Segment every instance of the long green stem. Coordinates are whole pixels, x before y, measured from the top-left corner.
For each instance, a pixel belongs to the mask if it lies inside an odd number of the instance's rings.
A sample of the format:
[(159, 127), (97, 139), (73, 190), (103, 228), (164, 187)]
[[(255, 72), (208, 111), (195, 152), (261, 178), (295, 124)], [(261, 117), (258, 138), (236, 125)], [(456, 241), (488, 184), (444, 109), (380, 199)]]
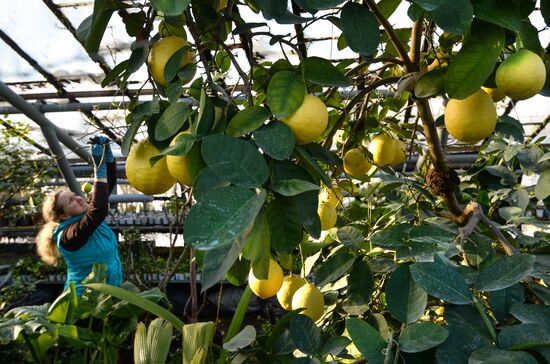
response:
[(34, 361), (37, 363), (42, 363), (42, 361), (33, 343), (27, 334), (23, 331), (21, 333), (27, 345), (28, 346)]
[(497, 339), (496, 333), (488, 317), (480, 300), (477, 299), (477, 297), (474, 297), (474, 304), (479, 313), (483, 320), (484, 324), (489, 332), (490, 336), (495, 343)]

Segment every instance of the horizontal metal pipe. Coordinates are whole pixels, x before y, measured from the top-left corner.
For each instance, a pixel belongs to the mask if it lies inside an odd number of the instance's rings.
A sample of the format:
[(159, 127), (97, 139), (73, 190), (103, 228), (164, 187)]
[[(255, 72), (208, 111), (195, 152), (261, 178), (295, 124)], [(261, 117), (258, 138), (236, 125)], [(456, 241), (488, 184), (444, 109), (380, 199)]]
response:
[[(76, 111), (89, 112), (97, 110), (105, 110), (118, 109), (125, 108), (125, 105), (119, 105), (113, 102), (98, 102), (96, 103), (75, 103), (53, 104), (45, 104), (43, 103), (29, 104), (33, 107), (42, 113), (55, 112), (72, 112)], [(12, 106), (5, 106), (0, 108), (0, 114), (17, 114), (22, 113), (22, 111)]]

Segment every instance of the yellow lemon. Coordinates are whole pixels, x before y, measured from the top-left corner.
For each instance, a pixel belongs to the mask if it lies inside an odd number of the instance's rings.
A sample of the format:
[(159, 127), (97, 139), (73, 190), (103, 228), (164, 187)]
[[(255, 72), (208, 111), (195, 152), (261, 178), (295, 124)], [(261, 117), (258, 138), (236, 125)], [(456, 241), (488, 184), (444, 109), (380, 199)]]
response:
[(507, 96), (497, 87), (498, 88), (494, 88), (482, 87), (483, 91), (485, 91), (493, 100), (493, 102), (498, 102), (504, 99)]
[(309, 317), (314, 321), (319, 320), (322, 316), (324, 312), (324, 298), (321, 292), (317, 287), (310, 283), (307, 283), (302, 286), (296, 290), (292, 298), (292, 309), (305, 308), (300, 313), (305, 315)]
[(318, 97), (311, 95), (305, 95), (303, 103), (292, 115), (282, 118), (282, 120), (291, 130), (295, 138), (297, 144), (306, 144), (312, 142), (320, 137), (327, 127), (328, 121), (328, 112), (326, 106)]
[[(168, 36), (160, 40), (153, 45), (148, 56), (148, 61), (147, 61), (150, 73), (153, 79), (159, 84), (165, 86), (168, 84), (168, 80), (165, 79), (164, 74), (165, 67), (170, 58), (180, 49), (183, 47), (188, 46), (188, 42), (184, 39), (176, 36)], [(193, 62), (194, 54), (192, 51), (188, 50), (182, 58), (179, 67), (181, 68), (190, 63)], [(184, 84), (191, 80), (184, 80)]]
[[(200, 152), (200, 144), (196, 142), (186, 156), (177, 156), (167, 155), (166, 160), (167, 166), (170, 173), (180, 184), (192, 186), (194, 180), (200, 171), (204, 166), (204, 162), (202, 159)], [(176, 135), (171, 141), (170, 146), (175, 145), (179, 137), (185, 134), (190, 134), (189, 129)]]
[(404, 143), (400, 140), (396, 139), (394, 142), (395, 148), (395, 152), (394, 157), (390, 165), (395, 166), (399, 165), (405, 162), (406, 158), (406, 147)]
[(527, 99), (539, 93), (543, 88), (546, 78), (546, 71), (544, 63), (540, 57), (535, 53), (526, 49), (521, 49), (501, 63), (496, 72), (495, 79), (497, 87), (506, 95), (515, 100), (520, 100)]
[(322, 189), (319, 195), (319, 201), (321, 202), (325, 202), (335, 207), (337, 207), (340, 205), (343, 198), (343, 195), (341, 191), (338, 187), (339, 186), (334, 186), (330, 188), (326, 187)]
[(345, 172), (349, 175), (355, 178), (359, 178), (363, 176), (370, 170), (371, 166), (366, 157), (363, 151), (359, 148), (353, 148), (346, 152), (343, 158), (343, 167)]
[(465, 143), (474, 144), (484, 139), (492, 134), (496, 126), (497, 118), (496, 108), (491, 97), (481, 89), (475, 93), (462, 100), (454, 99), (450, 99), (446, 106), (445, 115), (445, 125), (449, 133), (456, 139)]
[(326, 202), (321, 202), (318, 207), (318, 214), (320, 218), (321, 224), (321, 230), (327, 230), (331, 228), (336, 224), (337, 218), (337, 212), (335, 207), (330, 204)]
[(389, 164), (393, 161), (395, 154), (396, 147), (393, 138), (385, 134), (380, 134), (375, 136), (369, 144), (368, 150), (373, 156), (373, 161), (376, 165), (380, 166), (384, 166)]
[(248, 283), (251, 290), (259, 297), (263, 299), (269, 298), (275, 295), (281, 287), (283, 282), (283, 272), (280, 266), (274, 260), (270, 258), (269, 262), (268, 279), (258, 279), (254, 274), (251, 267), (248, 278)]
[(165, 157), (163, 157), (152, 166), (148, 163), (150, 158), (159, 154), (160, 150), (153, 145), (147, 138), (132, 146), (126, 161), (126, 176), (130, 185), (139, 191), (147, 195), (162, 194), (175, 184), (175, 180), (170, 174), (168, 170)]
[(277, 297), (278, 301), (284, 309), (288, 310), (292, 310), (292, 298), (296, 290), (308, 282), (300, 276), (291, 274), (292, 275), (286, 276), (283, 280), (283, 282), (281, 287), (277, 293)]

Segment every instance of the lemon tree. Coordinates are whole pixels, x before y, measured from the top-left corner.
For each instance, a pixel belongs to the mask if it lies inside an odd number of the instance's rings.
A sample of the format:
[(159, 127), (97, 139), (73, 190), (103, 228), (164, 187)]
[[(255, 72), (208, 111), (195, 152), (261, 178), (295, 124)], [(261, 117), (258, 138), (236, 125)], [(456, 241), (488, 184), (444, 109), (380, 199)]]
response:
[[(206, 291), (223, 280), (245, 289), (221, 347), (212, 348), (208, 356), (222, 362), (243, 360), (269, 362), (344, 362), (352, 357), (374, 363), (415, 361), (456, 363), (548, 360), (546, 322), (548, 298), (548, 235), (540, 231), (534, 238), (521, 232), (525, 224), (542, 225), (537, 215), (550, 196), (550, 157), (542, 139), (526, 138), (522, 122), (512, 110), (521, 99), (548, 95), (546, 41), (531, 20), (533, 15), (548, 20), (548, 2), (479, 0), (435, 1), (292, 1), (292, 7), (285, 1), (150, 1), (142, 4), (150, 12), (128, 16), (143, 29), (129, 59), (116, 66), (103, 84), (117, 83), (123, 90), (129, 77), (146, 63), (154, 83), (152, 99), (133, 98), (121, 144), (129, 182), (145, 193), (163, 193), (178, 181), (192, 187), (180, 189), (185, 221), (179, 226), (192, 261), (190, 272)], [(348, 59), (319, 56), (301, 31), (316, 26), (338, 28), (337, 48), (353, 55)], [(113, 8), (97, 1), (92, 19), (83, 25), (87, 51), (95, 52)], [(241, 328), (253, 294), (279, 309), (270, 325)], [(265, 60), (255, 57), (255, 46), (260, 37), (284, 52), (285, 58)], [(477, 160), (456, 170), (445, 152), (453, 149), (474, 152)], [(401, 5), (407, 15), (405, 27), (396, 28), (389, 19)], [(538, 182), (523, 183), (518, 174), (538, 176)], [(254, 12), (262, 21), (250, 23), (243, 14)], [(289, 30), (274, 34), (268, 20)], [(237, 37), (245, 55), (228, 43)], [(497, 89), (508, 96), (496, 106)], [(190, 172), (190, 160), (203, 161)], [(196, 304), (191, 317), (199, 319)], [(238, 86), (227, 84), (238, 77)]]

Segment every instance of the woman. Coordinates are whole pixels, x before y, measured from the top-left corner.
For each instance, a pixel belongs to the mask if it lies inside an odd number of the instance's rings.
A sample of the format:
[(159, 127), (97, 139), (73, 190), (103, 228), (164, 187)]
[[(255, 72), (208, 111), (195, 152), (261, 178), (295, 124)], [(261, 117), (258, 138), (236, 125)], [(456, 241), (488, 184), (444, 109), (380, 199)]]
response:
[(65, 288), (69, 287), (69, 282), (74, 282), (79, 296), (84, 292), (84, 288), (81, 284), (91, 271), (94, 263), (104, 263), (107, 267), (107, 283), (116, 286), (120, 286), (122, 282), (122, 266), (119, 258), (117, 237), (104, 221), (108, 211), (108, 197), (116, 185), (116, 163), (106, 137), (99, 137), (92, 140), (91, 152), (94, 161), (95, 173), (95, 179), (92, 196), (89, 201), (65, 188), (56, 190), (45, 200), (42, 210), (45, 223), (38, 235), (36, 240), (38, 253), (43, 261), (49, 264), (55, 264), (62, 255), (67, 265), (67, 280), (65, 284)]

